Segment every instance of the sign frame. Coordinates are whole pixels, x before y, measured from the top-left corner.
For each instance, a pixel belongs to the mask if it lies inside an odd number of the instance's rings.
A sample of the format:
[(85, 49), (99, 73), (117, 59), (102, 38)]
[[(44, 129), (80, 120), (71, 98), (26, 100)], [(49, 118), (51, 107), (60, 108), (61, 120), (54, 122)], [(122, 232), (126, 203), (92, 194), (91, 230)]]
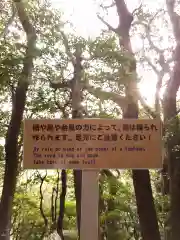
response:
[[(99, 169), (111, 169), (115, 168), (122, 169), (157, 169), (162, 168), (163, 159), (162, 154), (162, 127), (161, 120), (155, 119), (96, 119), (67, 119), (65, 120), (53, 119), (28, 119), (24, 120), (24, 156), (23, 167), (26, 169)], [(53, 126), (59, 126), (58, 131), (49, 135), (48, 127)], [(62, 131), (61, 126), (70, 126), (74, 125), (76, 127), (74, 131), (70, 130)], [(42, 126), (37, 132), (42, 135), (34, 134), (33, 129), (37, 126)], [(60, 159), (58, 149), (65, 149), (62, 155), (66, 157)], [(82, 126), (91, 126), (91, 130), (83, 131)], [(83, 136), (90, 137), (81, 142), (80, 138)], [(60, 136), (57, 141), (53, 140), (58, 136)], [(62, 136), (67, 136), (65, 141)], [(41, 139), (43, 135), (46, 140)], [(125, 134), (125, 127), (128, 129)], [(48, 128), (43, 130), (43, 126)], [(48, 140), (48, 136), (53, 138)], [(97, 126), (101, 126), (102, 127), (97, 129)], [(140, 129), (143, 125), (144, 129)], [(79, 140), (76, 139), (78, 135)], [(61, 163), (57, 162), (61, 160)], [(59, 155), (56, 154), (57, 151)]]

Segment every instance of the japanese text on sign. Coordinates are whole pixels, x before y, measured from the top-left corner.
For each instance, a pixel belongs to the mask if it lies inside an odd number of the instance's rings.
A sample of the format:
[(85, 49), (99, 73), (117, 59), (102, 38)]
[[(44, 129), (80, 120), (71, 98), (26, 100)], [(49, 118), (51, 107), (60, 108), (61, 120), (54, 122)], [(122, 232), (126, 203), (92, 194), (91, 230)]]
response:
[(162, 147), (161, 142), (161, 123), (157, 120), (134, 120), (130, 119), (126, 120), (90, 119), (83, 119), (81, 120), (76, 119), (72, 120), (25, 120), (24, 125), (24, 168), (37, 168), (41, 169), (64, 168), (77, 168), (81, 169), (92, 168), (161, 168), (162, 164), (162, 160), (161, 151)]

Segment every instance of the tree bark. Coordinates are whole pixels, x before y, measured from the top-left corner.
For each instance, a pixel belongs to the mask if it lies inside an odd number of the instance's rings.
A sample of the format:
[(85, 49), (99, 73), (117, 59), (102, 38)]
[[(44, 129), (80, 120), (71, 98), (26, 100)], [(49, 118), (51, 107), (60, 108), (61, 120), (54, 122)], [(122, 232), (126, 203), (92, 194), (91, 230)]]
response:
[(41, 238), (42, 240), (47, 232), (48, 226), (48, 220), (45, 214), (43, 206), (43, 198), (44, 200), (43, 194), (43, 190), (42, 190), (44, 182), (47, 176), (47, 171), (45, 175), (45, 176), (42, 177), (39, 173), (39, 178), (41, 183), (40, 184), (39, 192), (40, 194), (40, 205), (39, 207), (41, 215), (44, 221), (44, 225), (43, 229), (41, 233)]
[[(174, 65), (172, 73), (168, 82), (164, 96), (164, 114), (165, 122), (168, 122), (170, 125), (174, 123), (174, 128), (179, 126), (179, 121), (176, 117), (177, 111), (176, 100), (177, 92), (179, 88), (180, 84), (180, 27), (179, 25), (180, 17), (175, 11), (175, 0), (166, 0), (167, 9), (172, 26), (174, 35), (176, 41), (176, 45), (173, 58), (174, 62)], [(176, 135), (177, 128), (173, 133), (173, 137), (169, 137), (167, 141), (168, 160), (166, 164), (169, 171), (170, 186), (169, 191), (170, 189), (170, 206), (171, 204), (170, 211), (170, 240), (178, 240), (180, 235), (180, 203), (180, 165), (179, 152), (174, 151), (175, 146), (178, 144), (177, 133)]]
[[(143, 240), (160, 240), (160, 236), (157, 218), (153, 198), (149, 172), (148, 170), (133, 170), (133, 181), (135, 192), (137, 205), (137, 209), (139, 217), (141, 229), (141, 232)], [(128, 68), (132, 73), (131, 77), (127, 80), (128, 82), (125, 87), (127, 102), (127, 106), (124, 111), (123, 118), (138, 118), (138, 104), (136, 96), (137, 87), (136, 76), (136, 63), (134, 55), (132, 50), (129, 33), (133, 19), (132, 14), (128, 10), (126, 4), (123, 0), (115, 0), (116, 5), (119, 18), (119, 25), (117, 30), (119, 33), (119, 40), (121, 48), (126, 53), (132, 57), (132, 65)]]
[(63, 222), (65, 210), (65, 201), (67, 185), (67, 181), (66, 170), (63, 169), (61, 173), (61, 178), (62, 188), (60, 198), (60, 204), (59, 215), (57, 223), (57, 232), (61, 238), (63, 240), (64, 240), (63, 229)]
[[(82, 96), (81, 87), (80, 83), (82, 75), (81, 55), (82, 53), (80, 48), (77, 44), (76, 49), (74, 63), (73, 62), (74, 68), (74, 76), (72, 80), (72, 118), (82, 118), (82, 113), (81, 102)], [(77, 223), (79, 239), (80, 237), (80, 232), (81, 212), (81, 203), (82, 175), (82, 170), (75, 170), (73, 171), (74, 179), (74, 185), (75, 191), (76, 205)]]
[(33, 66), (33, 60), (35, 49), (36, 34), (34, 29), (30, 22), (28, 17), (24, 9), (24, 6), (21, 0), (17, 1), (14, 1), (20, 21), (25, 32), (27, 37), (27, 46), (26, 55), (24, 59), (24, 65), (22, 73), (21, 78), (18, 83), (15, 94), (12, 104), (12, 111), (11, 118), (8, 129), (6, 137), (5, 148), (5, 162), (6, 160), (5, 169), (3, 187), (1, 200), (0, 207), (0, 240), (10, 240), (11, 219), (13, 200), (15, 191), (17, 174), (18, 174), (18, 138), (20, 131), (26, 99), (26, 94), (28, 89), (29, 81), (31, 78)]
[[(61, 33), (66, 51), (66, 53), (73, 66), (74, 70), (74, 75), (71, 81), (67, 86), (71, 88), (72, 108), (72, 118), (75, 119), (82, 118), (82, 112), (81, 101), (82, 97), (81, 84), (82, 72), (83, 68), (81, 63), (82, 61), (82, 56), (81, 58), (82, 52), (81, 48), (77, 43), (76, 48), (76, 50), (74, 54), (70, 51), (68, 40), (65, 34), (61, 30)], [(82, 170), (73, 170), (74, 182), (75, 195), (76, 203), (77, 224), (79, 239), (80, 237), (80, 231), (81, 211), (81, 198), (82, 178)], [(57, 87), (59, 88), (64, 87), (64, 83), (63, 86), (57, 86), (57, 84), (56, 83), (53, 87), (51, 83), (51, 87), (55, 88)]]

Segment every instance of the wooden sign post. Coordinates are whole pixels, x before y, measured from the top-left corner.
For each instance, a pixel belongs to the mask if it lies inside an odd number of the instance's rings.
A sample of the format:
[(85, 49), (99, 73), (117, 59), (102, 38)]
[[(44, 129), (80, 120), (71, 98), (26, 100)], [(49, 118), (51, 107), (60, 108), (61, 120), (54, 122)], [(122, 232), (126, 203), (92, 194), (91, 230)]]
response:
[(81, 208), (81, 220), (80, 239), (83, 240), (98, 240), (99, 238), (99, 186), (98, 182), (99, 172), (98, 170), (83, 170), (82, 175), (82, 187)]
[(156, 119), (152, 120), (130, 119), (117, 120), (103, 119), (88, 119), (48, 120), (24, 120), (24, 154), (23, 165), (25, 169), (83, 169), (81, 223), (81, 240), (98, 240), (98, 169), (111, 169), (115, 168), (122, 169), (143, 169), (162, 168), (162, 144), (161, 121)]

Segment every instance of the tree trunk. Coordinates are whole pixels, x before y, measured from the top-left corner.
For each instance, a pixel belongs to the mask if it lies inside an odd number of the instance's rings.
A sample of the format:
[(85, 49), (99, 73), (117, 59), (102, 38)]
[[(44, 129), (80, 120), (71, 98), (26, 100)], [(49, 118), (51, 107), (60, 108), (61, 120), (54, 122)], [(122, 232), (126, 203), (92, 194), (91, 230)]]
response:
[(21, 1), (18, 2), (14, 1), (16, 6), (19, 18), (23, 28), (26, 33), (27, 39), (27, 46), (26, 55), (24, 61), (24, 65), (21, 78), (18, 83), (12, 105), (12, 111), (11, 118), (6, 137), (5, 148), (5, 162), (6, 160), (5, 169), (3, 187), (1, 200), (0, 207), (0, 240), (9, 240), (10, 238), (11, 220), (13, 200), (15, 191), (17, 174), (18, 172), (18, 138), (21, 126), (25, 104), (26, 99), (26, 95), (28, 88), (29, 82), (29, 78), (31, 78), (32, 71), (33, 67), (33, 55), (35, 50), (35, 46), (36, 36), (33, 26), (30, 24), (29, 19), (24, 9), (24, 6)]
[(74, 183), (75, 193), (76, 203), (76, 207), (77, 221), (78, 233), (79, 239), (80, 237), (80, 231), (81, 215), (81, 196), (82, 180), (82, 170), (75, 170), (73, 171), (74, 179)]
[[(61, 35), (62, 35), (65, 48), (68, 56), (71, 61), (74, 68), (74, 75), (69, 85), (71, 88), (72, 108), (72, 118), (75, 119), (82, 118), (82, 112), (81, 103), (82, 95), (81, 86), (82, 72), (83, 68), (81, 63), (82, 61), (82, 51), (81, 47), (77, 44), (75, 53), (73, 55), (70, 51), (68, 40), (65, 34), (61, 31)], [(73, 170), (74, 182), (75, 195), (76, 203), (77, 224), (79, 239), (80, 237), (80, 231), (81, 211), (81, 198), (82, 178), (82, 171), (80, 170)]]
[[(169, 136), (166, 143), (167, 149), (167, 158), (164, 164), (164, 176), (163, 181), (165, 191), (166, 190), (165, 194), (170, 194), (170, 222), (169, 220), (170, 228), (170, 240), (174, 240), (179, 239), (180, 233), (180, 221), (179, 216), (180, 212), (180, 208), (179, 204), (180, 200), (180, 161), (179, 157), (180, 153), (174, 150), (177, 144), (179, 146), (177, 133), (178, 135), (177, 129), (179, 129), (179, 120), (176, 116), (177, 109), (176, 104), (176, 97), (177, 89), (174, 88), (173, 83), (175, 80), (179, 81), (179, 79), (172, 78), (168, 81), (172, 83), (171, 88), (169, 83), (165, 92), (164, 99), (164, 115), (166, 130), (171, 132), (173, 134), (172, 137)], [(175, 65), (174, 70), (175, 72), (175, 67), (180, 68)], [(168, 129), (168, 124), (170, 126)]]
[[(160, 240), (160, 235), (158, 226), (158, 222), (154, 204), (152, 191), (149, 172), (148, 170), (133, 170), (132, 173), (136, 199), (137, 206), (137, 210), (139, 217), (141, 229), (141, 232), (143, 240), (151, 240), (153, 239)], [(129, 97), (129, 103), (125, 113), (124, 114), (124, 118), (138, 118), (138, 107), (137, 103), (133, 102), (132, 103)]]
[(164, 117), (167, 124), (167, 122), (171, 125), (174, 125), (174, 130), (170, 129), (173, 133), (173, 137), (169, 137), (167, 141), (168, 158), (167, 165), (169, 170), (170, 182), (170, 206), (171, 204), (170, 212), (171, 210), (170, 219), (170, 240), (178, 240), (180, 236), (180, 195), (180, 159), (179, 155), (180, 155), (179, 151), (174, 151), (174, 149), (177, 144), (179, 145), (177, 133), (177, 126), (179, 130), (179, 120), (176, 116), (177, 109), (176, 104), (176, 97), (180, 84), (180, 67), (179, 69), (180, 63), (180, 30), (179, 25), (180, 17), (175, 11), (175, 0), (170, 1), (166, 0), (167, 11), (169, 15), (173, 30), (174, 36), (176, 41), (176, 45), (174, 53), (174, 67), (171, 75), (167, 85), (164, 97)]
[[(149, 170), (133, 170), (133, 181), (135, 192), (137, 205), (137, 209), (139, 217), (141, 229), (141, 232), (143, 240), (160, 240), (160, 236), (157, 218), (153, 198), (150, 180)], [(125, 51), (125, 53), (131, 56), (133, 61), (129, 69), (132, 74), (130, 78), (127, 80), (128, 82), (125, 87), (126, 89), (127, 106), (124, 112), (124, 118), (138, 118), (138, 104), (136, 96), (137, 86), (136, 77), (136, 63), (134, 55), (132, 49), (129, 34), (130, 29), (133, 18), (132, 14), (128, 10), (124, 0), (115, 0), (116, 5), (119, 18), (119, 26), (117, 30), (119, 34), (119, 40), (121, 48)]]
[[(81, 99), (82, 98), (81, 95), (82, 95), (80, 83), (82, 75), (81, 55), (83, 53), (78, 45), (76, 46), (75, 59), (73, 64), (74, 66), (74, 76), (72, 80), (72, 118), (82, 118)], [(80, 237), (80, 232), (81, 212), (81, 203), (82, 175), (82, 170), (75, 170), (73, 171), (74, 179), (74, 185), (75, 191), (76, 205), (77, 223), (79, 239)]]
[(60, 204), (59, 215), (57, 223), (57, 232), (59, 236), (60, 236), (62, 240), (64, 240), (63, 229), (63, 222), (65, 210), (65, 201), (67, 185), (67, 178), (66, 171), (64, 168), (61, 173), (61, 182), (62, 186), (60, 198)]

